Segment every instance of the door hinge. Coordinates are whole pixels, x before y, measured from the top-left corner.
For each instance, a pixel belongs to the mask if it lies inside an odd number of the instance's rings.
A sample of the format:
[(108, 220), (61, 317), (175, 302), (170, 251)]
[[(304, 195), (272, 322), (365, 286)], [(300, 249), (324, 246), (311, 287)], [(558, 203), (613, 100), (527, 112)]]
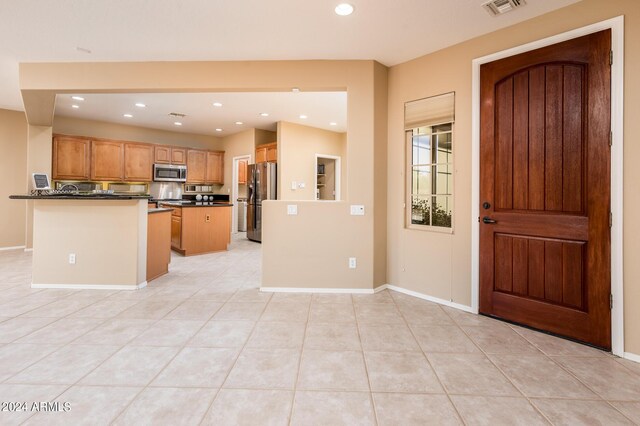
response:
[(611, 211), (609, 214), (609, 227), (612, 228), (613, 222), (613, 216)]
[(612, 146), (613, 138), (613, 134), (611, 130), (610, 134), (609, 143), (610, 148)]
[(611, 49), (610, 54), (610, 66), (612, 66), (613, 62), (613, 52)]
[(614, 295), (610, 294), (610, 310), (614, 309), (613, 308), (613, 296)]

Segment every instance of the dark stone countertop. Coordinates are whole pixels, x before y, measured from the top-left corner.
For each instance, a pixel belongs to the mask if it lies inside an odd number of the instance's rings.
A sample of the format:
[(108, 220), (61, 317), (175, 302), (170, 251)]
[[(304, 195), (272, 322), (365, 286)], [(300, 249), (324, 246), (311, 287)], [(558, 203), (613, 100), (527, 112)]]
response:
[(231, 207), (233, 204), (226, 202), (199, 202), (195, 201), (189, 202), (165, 202), (159, 201), (158, 204), (161, 205), (176, 207)]
[(72, 195), (13, 195), (9, 196), (10, 199), (27, 200), (39, 200), (43, 199), (52, 200), (109, 200), (113, 201), (124, 200), (147, 200), (151, 196), (133, 195), (98, 194), (76, 195), (70, 194)]

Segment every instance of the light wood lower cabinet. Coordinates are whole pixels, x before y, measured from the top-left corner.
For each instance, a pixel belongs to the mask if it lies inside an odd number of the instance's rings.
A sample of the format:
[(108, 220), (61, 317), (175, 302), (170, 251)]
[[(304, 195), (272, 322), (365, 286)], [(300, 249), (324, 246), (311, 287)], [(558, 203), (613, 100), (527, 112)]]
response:
[(159, 277), (167, 273), (169, 264), (171, 259), (171, 215), (169, 211), (164, 212), (148, 213), (147, 242), (147, 282)]
[(174, 208), (171, 219), (171, 248), (176, 251), (186, 256), (227, 250), (231, 240), (231, 205), (222, 207), (190, 207)]

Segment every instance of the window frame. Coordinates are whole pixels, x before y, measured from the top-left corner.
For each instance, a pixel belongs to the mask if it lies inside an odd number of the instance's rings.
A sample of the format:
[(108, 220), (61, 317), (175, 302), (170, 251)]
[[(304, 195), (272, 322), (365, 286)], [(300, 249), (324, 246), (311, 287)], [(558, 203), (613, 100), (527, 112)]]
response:
[[(446, 194), (450, 199), (451, 211), (451, 226), (447, 227), (419, 224), (412, 223), (412, 192), (413, 166), (413, 142), (414, 132), (416, 128), (404, 130), (405, 146), (405, 196), (404, 200), (405, 220), (405, 229), (442, 233), (445, 234), (454, 234), (455, 224), (455, 191), (456, 185), (455, 180), (455, 163), (456, 159), (455, 150), (455, 139), (455, 121), (444, 123), (437, 124), (439, 125), (451, 124), (451, 149), (452, 161), (447, 163), (430, 163), (429, 168), (442, 164), (450, 165), (451, 169), (451, 189), (450, 194)], [(445, 194), (432, 194), (427, 197), (432, 197)]]

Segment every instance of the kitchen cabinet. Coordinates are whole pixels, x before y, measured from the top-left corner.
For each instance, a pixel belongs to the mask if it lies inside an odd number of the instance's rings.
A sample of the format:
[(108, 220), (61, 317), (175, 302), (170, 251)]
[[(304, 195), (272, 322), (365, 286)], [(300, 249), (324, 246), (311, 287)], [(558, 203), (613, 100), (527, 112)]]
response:
[(184, 148), (171, 148), (171, 164), (178, 165), (186, 165), (187, 163), (187, 150)]
[(154, 148), (154, 163), (163, 164), (171, 164), (171, 147), (167, 146), (156, 145)]
[(238, 163), (238, 184), (242, 185), (246, 185), (247, 183), (247, 170), (248, 162), (245, 160), (240, 160)]
[(90, 140), (81, 138), (61, 136), (55, 136), (53, 140), (52, 167), (52, 178), (55, 180), (61, 179), (74, 180), (88, 180), (90, 176)]
[(189, 149), (187, 152), (187, 183), (205, 183), (207, 175), (207, 152), (200, 150), (193, 150)]
[(163, 164), (186, 165), (187, 156), (185, 148), (179, 148), (163, 145), (154, 145), (154, 163)]
[(162, 211), (158, 212), (151, 212), (148, 214), (147, 235), (147, 283), (158, 277), (168, 273), (168, 268), (171, 258), (171, 245), (172, 225), (170, 211)]
[(120, 142), (104, 140), (97, 141), (95, 140), (91, 142), (91, 158), (90, 175), (92, 180), (101, 181), (122, 181), (124, 177), (124, 143)]
[(273, 142), (268, 144), (260, 145), (256, 148), (256, 163), (267, 162), (277, 162), (277, 142)]
[(124, 143), (124, 179), (127, 181), (144, 182), (148, 182), (152, 181), (153, 175), (153, 163), (154, 149), (153, 145), (136, 143)]
[(207, 151), (207, 164), (206, 183), (215, 184), (224, 184), (224, 152), (216, 151)]
[(205, 206), (177, 207), (160, 203), (161, 207), (173, 207), (171, 218), (171, 249), (181, 254), (187, 256), (226, 250), (231, 241), (231, 206)]

